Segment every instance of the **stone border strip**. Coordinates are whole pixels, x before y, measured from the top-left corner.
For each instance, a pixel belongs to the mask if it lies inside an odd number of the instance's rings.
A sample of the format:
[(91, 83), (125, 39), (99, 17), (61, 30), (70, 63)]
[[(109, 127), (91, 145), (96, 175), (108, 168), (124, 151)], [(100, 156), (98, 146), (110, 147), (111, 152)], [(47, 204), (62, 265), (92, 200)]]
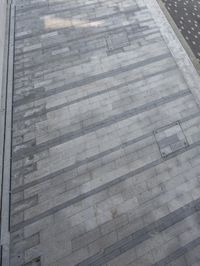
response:
[(0, 207), (1, 205), (1, 201), (2, 187), (2, 183), (3, 179), (2, 178), (3, 165), (3, 161), (4, 141), (4, 136), (5, 120), (5, 116), (6, 100), (5, 102), (6, 97), (7, 79), (8, 58), (9, 49), (8, 48), (8, 43), (9, 39), (8, 35), (9, 29), (9, 18), (8, 20), (10, 10), (8, 5), (7, 8), (6, 13), (7, 11), (6, 17), (7, 21), (6, 22), (6, 28), (5, 45), (3, 63), (4, 63), (3, 68), (3, 72), (1, 73), (0, 74), (2, 74), (2, 83), (0, 86), (0, 131)]
[(11, 158), (12, 136), (12, 112), (13, 90), (13, 75), (14, 67), (13, 63), (14, 53), (14, 43), (15, 21), (15, 5), (11, 3), (8, 7), (10, 12), (8, 16), (8, 46), (7, 77), (6, 92), (4, 98), (5, 103), (4, 117), (3, 121), (4, 121), (3, 129), (4, 133), (3, 140), (3, 151), (2, 158), (3, 156), (2, 172), (2, 176), (3, 180), (2, 185), (2, 201), (1, 208), (2, 206), (1, 213), (1, 237), (2, 253), (2, 257), (1, 266), (9, 266), (9, 252), (10, 234), (9, 229), (10, 231), (10, 196), (11, 162)]
[[(149, 9), (157, 25), (159, 25), (160, 31), (178, 66), (186, 82), (191, 90), (192, 93), (199, 106), (200, 104), (200, 77), (192, 62), (180, 41), (177, 36), (172, 27), (169, 22), (165, 16), (164, 11), (158, 3), (161, 0), (142, 0)], [(136, 0), (139, 2), (140, 4), (140, 0)]]

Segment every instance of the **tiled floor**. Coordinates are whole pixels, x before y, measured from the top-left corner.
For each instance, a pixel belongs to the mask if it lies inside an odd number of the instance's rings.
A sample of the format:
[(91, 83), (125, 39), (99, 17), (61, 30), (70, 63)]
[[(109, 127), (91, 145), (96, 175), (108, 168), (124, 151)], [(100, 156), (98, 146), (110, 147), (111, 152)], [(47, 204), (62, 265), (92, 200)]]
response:
[(16, 5), (15, 59), (13, 117), (12, 184), (11, 209), (11, 266), (31, 265), (53, 266), (98, 265), (117, 266), (184, 265), (200, 266), (200, 110), (192, 91), (171, 53), (150, 10), (142, 0), (87, 0), (49, 0), (27, 1), (17, 0)]

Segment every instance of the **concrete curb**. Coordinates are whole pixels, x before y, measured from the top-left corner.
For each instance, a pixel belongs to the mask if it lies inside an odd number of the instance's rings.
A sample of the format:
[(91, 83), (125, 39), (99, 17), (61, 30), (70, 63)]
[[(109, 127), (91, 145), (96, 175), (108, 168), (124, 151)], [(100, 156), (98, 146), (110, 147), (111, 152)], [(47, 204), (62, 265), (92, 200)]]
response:
[(15, 21), (15, 6), (11, 3), (8, 8), (9, 12), (7, 23), (7, 36), (8, 36), (6, 45), (8, 46), (7, 60), (6, 65), (6, 74), (3, 98), (3, 105), (1, 116), (0, 125), (2, 129), (3, 134), (1, 136), (1, 148), (0, 153), (2, 162), (0, 166), (2, 174), (1, 191), (1, 196), (2, 200), (1, 205), (1, 266), (9, 266), (9, 249), (10, 235), (9, 231), (10, 215), (10, 184), (11, 162), (12, 134), (12, 111), (13, 89), (13, 73), (14, 43)]
[[(160, 0), (143, 0), (144, 2), (148, 7), (153, 17), (160, 29), (160, 31), (169, 49), (173, 56), (175, 61), (181, 72), (189, 88), (194, 96), (196, 101), (199, 106), (200, 104), (200, 77), (194, 65), (186, 51), (183, 46), (181, 42), (174, 31), (173, 27), (170, 24), (164, 13), (165, 13), (159, 4)], [(175, 24), (174, 22), (174, 26), (176, 26)]]

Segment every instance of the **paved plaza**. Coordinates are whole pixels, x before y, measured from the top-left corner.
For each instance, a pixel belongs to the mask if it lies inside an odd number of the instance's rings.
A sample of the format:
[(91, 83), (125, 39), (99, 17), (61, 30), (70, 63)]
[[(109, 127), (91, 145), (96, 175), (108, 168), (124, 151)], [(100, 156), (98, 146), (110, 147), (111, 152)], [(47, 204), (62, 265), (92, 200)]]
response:
[(16, 0), (15, 22), (13, 116), (11, 190), (10, 245), (10, 266), (165, 266), (200, 266), (200, 100), (200, 82), (194, 68), (155, 0)]

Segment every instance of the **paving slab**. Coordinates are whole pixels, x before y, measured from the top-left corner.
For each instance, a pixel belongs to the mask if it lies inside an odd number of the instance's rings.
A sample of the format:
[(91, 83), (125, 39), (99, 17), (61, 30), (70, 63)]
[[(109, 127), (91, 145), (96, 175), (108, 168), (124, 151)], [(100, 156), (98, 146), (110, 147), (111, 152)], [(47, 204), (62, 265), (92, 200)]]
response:
[(130, 265), (139, 266), (184, 265), (193, 266), (199, 263), (200, 232), (199, 223), (200, 201), (200, 97), (199, 76), (156, 1), (138, 0), (63, 1), (49, 0), (16, 0), (13, 96), (11, 192), (10, 235), (10, 266), (61, 266)]

